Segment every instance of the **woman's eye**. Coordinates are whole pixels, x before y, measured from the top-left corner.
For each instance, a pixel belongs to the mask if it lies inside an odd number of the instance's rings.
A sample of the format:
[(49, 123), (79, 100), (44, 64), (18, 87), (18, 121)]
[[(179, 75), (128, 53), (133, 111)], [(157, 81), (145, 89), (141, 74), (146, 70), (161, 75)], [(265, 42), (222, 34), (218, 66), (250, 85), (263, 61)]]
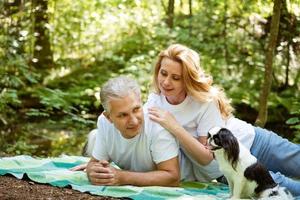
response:
[(177, 81), (181, 79), (181, 77), (177, 76), (173, 76), (173, 80), (176, 80)]
[(167, 72), (161, 70), (160, 73), (161, 75), (166, 76), (167, 76)]

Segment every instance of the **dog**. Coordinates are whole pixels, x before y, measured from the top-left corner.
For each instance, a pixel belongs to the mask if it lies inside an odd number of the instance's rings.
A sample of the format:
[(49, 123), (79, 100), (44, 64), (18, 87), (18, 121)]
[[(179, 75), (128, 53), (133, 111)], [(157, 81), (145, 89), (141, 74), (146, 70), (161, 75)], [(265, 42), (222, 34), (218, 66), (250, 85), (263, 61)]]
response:
[(222, 171), (227, 179), (229, 186), (231, 194), (232, 199), (248, 198), (269, 199), (293, 199), (293, 197), (287, 189), (276, 184), (267, 169), (256, 159), (244, 145), (240, 143), (232, 133), (228, 129), (219, 127), (215, 127), (209, 131), (208, 136), (208, 143), (215, 157), (219, 164), (220, 171)]

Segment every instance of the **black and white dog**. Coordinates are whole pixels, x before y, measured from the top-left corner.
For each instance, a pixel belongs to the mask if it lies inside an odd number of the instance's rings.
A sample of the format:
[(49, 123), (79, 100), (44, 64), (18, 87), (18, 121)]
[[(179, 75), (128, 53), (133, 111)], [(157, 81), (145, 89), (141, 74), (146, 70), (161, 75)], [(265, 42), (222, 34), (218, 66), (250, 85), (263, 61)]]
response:
[(267, 198), (274, 199), (293, 199), (292, 195), (287, 189), (283, 187), (279, 187), (274, 181), (269, 173), (263, 165), (257, 161), (256, 157), (254, 157), (246, 147), (238, 141), (234, 135), (229, 130), (225, 128), (215, 127), (209, 131), (208, 136), (208, 142), (213, 152), (215, 157), (218, 162), (220, 170), (222, 171), (227, 179), (231, 193), (231, 199), (250, 198), (258, 198), (263, 199)]

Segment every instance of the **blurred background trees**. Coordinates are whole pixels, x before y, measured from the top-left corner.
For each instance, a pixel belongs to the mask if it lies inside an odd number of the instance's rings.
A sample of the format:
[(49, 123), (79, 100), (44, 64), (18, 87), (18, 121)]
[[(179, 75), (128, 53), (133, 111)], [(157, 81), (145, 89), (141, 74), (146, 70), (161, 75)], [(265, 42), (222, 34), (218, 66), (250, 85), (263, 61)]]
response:
[[(127, 74), (136, 78), (142, 86), (144, 101), (146, 99), (151, 79), (152, 66), (159, 51), (172, 43), (182, 43), (200, 52), (202, 67), (213, 75), (215, 83), (222, 86), (232, 100), (237, 116), (249, 122), (254, 123), (261, 108), (259, 104), (260, 92), (264, 85), (266, 60), (270, 35), (275, 32), (271, 28), (274, 4), (271, 0), (244, 1), (223, 0), (217, 1), (174, 0), (151, 0), (147, 1), (129, 0), (76, 0), (1, 0), (0, 5), (0, 143), (1, 148), (0, 155), (28, 154), (42, 156), (56, 156), (62, 153), (79, 155), (88, 131), (94, 128), (97, 117), (102, 111), (98, 95), (102, 83), (112, 76)], [(296, 142), (300, 142), (300, 69), (300, 0), (280, 0), (281, 5), (277, 38), (272, 48), (273, 53), (270, 91), (267, 96), (267, 120), (265, 126)]]

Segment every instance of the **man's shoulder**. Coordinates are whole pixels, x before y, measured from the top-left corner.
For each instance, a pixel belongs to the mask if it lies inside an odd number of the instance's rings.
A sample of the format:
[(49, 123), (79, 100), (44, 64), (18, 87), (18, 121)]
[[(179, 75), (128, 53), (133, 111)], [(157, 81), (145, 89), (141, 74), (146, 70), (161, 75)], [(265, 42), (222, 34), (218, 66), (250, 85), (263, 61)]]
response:
[(103, 132), (106, 132), (104, 133), (111, 131), (113, 131), (115, 128), (111, 122), (102, 114), (98, 117), (97, 124), (97, 128), (103, 130)]
[(167, 133), (169, 132), (165, 129), (159, 124), (153, 121), (149, 118), (149, 116), (148, 112), (144, 112), (144, 123), (145, 121), (144, 130), (145, 134), (151, 136), (155, 136), (159, 134), (166, 133)]
[(105, 117), (103, 113), (99, 115), (97, 120), (97, 124), (101, 123), (106, 124), (111, 124), (107, 118)]

